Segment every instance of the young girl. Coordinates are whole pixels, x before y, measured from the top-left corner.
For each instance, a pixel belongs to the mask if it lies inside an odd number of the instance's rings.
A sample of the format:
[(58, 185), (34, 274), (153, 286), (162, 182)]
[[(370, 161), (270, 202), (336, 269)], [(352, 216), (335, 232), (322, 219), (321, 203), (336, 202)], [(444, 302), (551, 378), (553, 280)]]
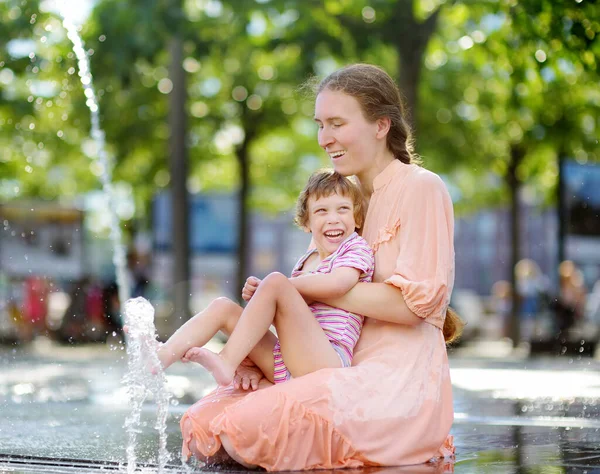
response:
[[(363, 198), (360, 189), (347, 178), (331, 170), (314, 173), (298, 199), (295, 223), (306, 231), (312, 233), (314, 248), (308, 251), (296, 264), (290, 279), (279, 273), (272, 273), (261, 281), (254, 277), (248, 278), (241, 295), (248, 303), (244, 309), (227, 298), (219, 298), (212, 302), (206, 310), (196, 315), (175, 332), (171, 338), (159, 349), (158, 356), (164, 369), (179, 359), (198, 362), (210, 371), (219, 385), (227, 385), (232, 382), (236, 369), (247, 356), (259, 367), (270, 381), (277, 383), (325, 368), (349, 367), (363, 323), (363, 316), (312, 301), (343, 296), (358, 282), (370, 282), (374, 271), (374, 255), (367, 242), (355, 232), (364, 222)], [(220, 330), (231, 336), (219, 355), (202, 347)], [(268, 330), (272, 323), (276, 327), (278, 337)]]

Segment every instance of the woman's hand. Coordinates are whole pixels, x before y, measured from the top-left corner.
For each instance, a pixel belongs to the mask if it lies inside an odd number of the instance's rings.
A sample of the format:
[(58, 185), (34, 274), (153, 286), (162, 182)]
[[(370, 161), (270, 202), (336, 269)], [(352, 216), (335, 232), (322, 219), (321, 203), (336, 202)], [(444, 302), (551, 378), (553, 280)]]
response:
[(242, 290), (242, 297), (245, 301), (249, 301), (251, 299), (258, 287), (261, 282), (261, 280), (253, 276), (247, 277), (247, 279)]
[(248, 358), (245, 358), (237, 369), (233, 379), (234, 387), (237, 389), (241, 388), (244, 390), (257, 390), (260, 380), (265, 377), (261, 370)]

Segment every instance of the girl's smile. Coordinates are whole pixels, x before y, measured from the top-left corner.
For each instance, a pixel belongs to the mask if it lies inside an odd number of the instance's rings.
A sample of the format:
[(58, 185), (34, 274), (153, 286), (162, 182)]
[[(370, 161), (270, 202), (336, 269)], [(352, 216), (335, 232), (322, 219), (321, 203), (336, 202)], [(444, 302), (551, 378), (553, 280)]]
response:
[(339, 245), (353, 233), (356, 229), (356, 223), (354, 215), (354, 207), (352, 199), (348, 197), (334, 193), (328, 196), (323, 196), (319, 198), (310, 197), (308, 201), (308, 221), (307, 230), (312, 233), (316, 247), (319, 252), (320, 259), (326, 258), (338, 249)]

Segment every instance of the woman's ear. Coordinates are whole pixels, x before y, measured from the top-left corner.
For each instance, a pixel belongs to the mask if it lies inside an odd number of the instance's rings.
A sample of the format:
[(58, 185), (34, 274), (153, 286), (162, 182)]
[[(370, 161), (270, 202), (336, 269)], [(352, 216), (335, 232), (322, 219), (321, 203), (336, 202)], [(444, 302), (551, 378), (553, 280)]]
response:
[(384, 117), (377, 119), (376, 124), (377, 122), (377, 138), (384, 138), (388, 133), (391, 127), (391, 119), (388, 117)]

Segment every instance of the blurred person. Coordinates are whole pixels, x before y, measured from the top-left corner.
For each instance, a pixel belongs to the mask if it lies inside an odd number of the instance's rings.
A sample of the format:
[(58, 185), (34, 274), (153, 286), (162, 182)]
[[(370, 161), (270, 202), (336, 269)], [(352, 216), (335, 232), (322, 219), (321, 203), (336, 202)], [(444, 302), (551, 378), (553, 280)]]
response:
[(491, 309), (499, 320), (500, 326), (502, 329), (502, 337), (510, 337), (509, 331), (511, 311), (512, 307), (512, 286), (510, 282), (505, 280), (499, 280), (492, 285), (491, 292)]
[(149, 255), (138, 252), (136, 250), (132, 250), (127, 253), (127, 274), (129, 286), (131, 290), (131, 297), (146, 296), (147, 290), (149, 283)]
[(577, 267), (573, 261), (567, 260), (560, 263), (559, 268), (559, 294), (557, 300), (554, 305), (558, 328), (560, 332), (568, 331), (571, 327), (579, 321), (582, 321), (585, 313), (586, 291), (582, 272)]
[(37, 276), (32, 276), (25, 279), (24, 284), (23, 312), (24, 324), (28, 327), (30, 334), (29, 340), (39, 334), (47, 334), (47, 328), (46, 320), (48, 309), (49, 284), (45, 277)]
[(32, 331), (30, 326), (25, 320), (23, 316), (22, 307), (14, 298), (9, 298), (7, 305), (8, 316), (11, 321), (13, 321), (16, 329), (17, 335), (16, 335), (18, 342), (31, 342), (32, 338)]
[(123, 324), (121, 317), (118, 284), (114, 281), (110, 281), (103, 286), (102, 295), (106, 330), (110, 333), (114, 332), (119, 334), (122, 330)]
[(224, 452), (246, 467), (260, 466), (270, 471), (342, 468), (346, 467), (411, 465), (453, 456), (454, 448), (450, 431), (453, 420), (452, 390), (446, 344), (460, 335), (462, 322), (448, 306), (454, 279), (453, 208), (449, 193), (440, 177), (421, 167), (413, 149), (411, 132), (398, 88), (391, 77), (379, 67), (357, 63), (338, 70), (328, 76), (316, 86), (315, 119), (318, 126), (318, 142), (329, 156), (335, 170), (342, 175), (356, 177), (368, 205), (362, 236), (374, 250), (375, 272), (371, 283), (357, 283), (345, 296), (319, 301), (365, 317), (364, 326), (354, 352), (352, 366), (343, 370), (323, 369), (273, 386), (258, 368), (238, 367), (237, 375), (244, 380), (259, 381), (259, 389), (248, 394), (231, 386), (217, 389), (190, 408), (182, 417), (183, 453), (212, 461), (214, 456)]
[(515, 269), (516, 277), (517, 293), (519, 297), (519, 317), (521, 325), (521, 338), (528, 341), (533, 335), (536, 320), (542, 309), (542, 305), (548, 290), (548, 284), (537, 263), (530, 259), (522, 259), (516, 265)]
[(600, 324), (600, 280), (597, 280), (593, 286), (586, 303), (586, 315), (589, 319), (591, 321), (597, 324)]
[(59, 327), (56, 332), (59, 339), (64, 342), (74, 343), (75, 342), (87, 342), (90, 338), (91, 326), (88, 311), (89, 307), (88, 298), (88, 293), (90, 281), (90, 276), (84, 275), (72, 283), (69, 292), (69, 303)]
[[(370, 282), (373, 274), (374, 262), (373, 252), (365, 240), (356, 233), (364, 221), (363, 198), (359, 188), (349, 179), (331, 170), (324, 170), (312, 174), (298, 200), (295, 222), (300, 228), (311, 233), (315, 247), (307, 252), (296, 264), (289, 279), (279, 273), (272, 273), (263, 280), (253, 277), (248, 278), (241, 295), (248, 305), (243, 308), (227, 298), (217, 298), (208, 307), (181, 326), (158, 351), (159, 360), (165, 369), (178, 359), (197, 362), (209, 370), (219, 385), (226, 386), (233, 381), (235, 370), (247, 356), (257, 365), (271, 383), (281, 383), (319, 369), (350, 366), (364, 317), (325, 304), (311, 301), (317, 298), (335, 298), (343, 295), (359, 282)], [(201, 347), (221, 330), (230, 336), (219, 355)], [(272, 323), (276, 327), (278, 337), (268, 330)]]
[(85, 309), (89, 326), (91, 326), (88, 334), (93, 340), (100, 341), (104, 341), (108, 333), (104, 311), (103, 296), (103, 291), (99, 282), (95, 279), (90, 279), (87, 285), (85, 293), (86, 294)]

